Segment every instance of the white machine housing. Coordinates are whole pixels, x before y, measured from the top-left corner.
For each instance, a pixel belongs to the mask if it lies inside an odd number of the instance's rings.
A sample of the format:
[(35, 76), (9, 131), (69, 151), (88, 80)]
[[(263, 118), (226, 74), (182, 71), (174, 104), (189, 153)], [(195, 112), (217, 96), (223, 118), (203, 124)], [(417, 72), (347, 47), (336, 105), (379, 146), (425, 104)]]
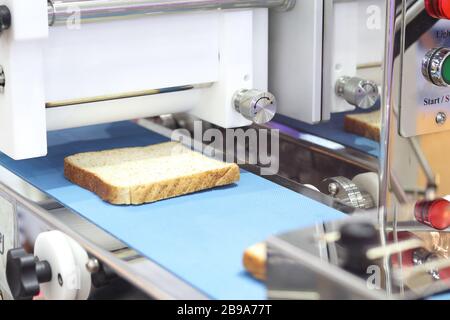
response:
[(278, 99), (278, 113), (294, 119), (313, 124), (329, 120), (332, 113), (351, 111), (356, 108), (335, 93), (336, 81), (343, 76), (364, 78), (381, 85), (382, 79), (382, 62), (384, 58), (385, 24), (385, 0), (304, 0), (298, 1), (294, 9), (287, 13), (274, 11), (270, 13), (269, 89)]
[[(4, 92), (0, 94), (0, 151), (17, 160), (47, 155), (46, 131), (181, 112), (188, 112), (202, 119), (225, 128), (245, 126), (252, 123), (235, 110), (232, 103), (233, 96), (238, 90), (256, 88), (267, 91), (268, 73), (268, 9), (248, 9), (177, 13), (131, 19), (81, 24), (77, 17), (75, 7), (73, 19), (69, 19), (66, 25), (49, 27), (47, 0), (0, 0), (0, 5), (7, 5), (12, 14), (12, 26), (0, 35), (0, 63), (6, 78)], [(192, 89), (153, 95), (143, 95), (139, 92), (191, 85)]]

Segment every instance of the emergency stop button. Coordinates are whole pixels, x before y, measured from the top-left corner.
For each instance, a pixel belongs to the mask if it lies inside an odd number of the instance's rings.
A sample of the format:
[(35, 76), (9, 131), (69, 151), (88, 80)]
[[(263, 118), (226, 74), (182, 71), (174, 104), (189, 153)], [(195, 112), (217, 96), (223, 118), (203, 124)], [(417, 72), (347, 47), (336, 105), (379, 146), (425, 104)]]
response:
[(440, 19), (450, 19), (450, 0), (425, 0), (425, 4), (426, 10), (430, 16)]
[(450, 86), (450, 48), (441, 47), (439, 48), (435, 48), (427, 52), (422, 62), (422, 73), (425, 78), (432, 83), (437, 86), (445, 87)]

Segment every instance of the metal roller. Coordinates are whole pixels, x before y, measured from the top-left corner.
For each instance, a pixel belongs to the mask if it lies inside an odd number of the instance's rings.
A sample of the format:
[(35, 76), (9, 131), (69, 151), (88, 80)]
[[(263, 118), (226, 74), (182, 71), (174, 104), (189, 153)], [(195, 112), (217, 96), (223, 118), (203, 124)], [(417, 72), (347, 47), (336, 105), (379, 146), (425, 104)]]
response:
[(278, 8), (282, 10), (287, 10), (295, 6), (296, 0), (168, 0), (164, 1), (158, 0), (86, 0), (82, 1), (64, 0), (48, 0), (48, 18), (50, 26), (65, 24), (75, 14), (79, 14), (81, 22), (89, 22), (147, 16), (147, 15), (171, 13), (191, 11), (206, 10), (235, 9), (260, 8)]

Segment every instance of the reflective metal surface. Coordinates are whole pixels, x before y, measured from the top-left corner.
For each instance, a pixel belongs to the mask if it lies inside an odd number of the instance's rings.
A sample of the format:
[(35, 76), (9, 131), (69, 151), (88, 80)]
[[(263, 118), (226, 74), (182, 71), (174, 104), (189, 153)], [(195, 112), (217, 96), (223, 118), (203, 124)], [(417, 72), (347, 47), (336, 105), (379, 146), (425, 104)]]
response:
[[(399, 98), (396, 113), (400, 120), (399, 129), (401, 136), (410, 137), (440, 132), (450, 130), (450, 124), (442, 120), (449, 112), (448, 103), (450, 99), (447, 86), (448, 59), (449, 55), (450, 39), (447, 34), (450, 27), (450, 21), (444, 19), (438, 20), (425, 13), (423, 1), (418, 1), (415, 6), (404, 10), (405, 17), (416, 15), (418, 17), (410, 22), (404, 22), (399, 41), (401, 50), (396, 62), (396, 68), (399, 76), (396, 81), (396, 90), (399, 90)], [(422, 15), (417, 15), (415, 7), (422, 8)]]
[[(69, 106), (83, 104), (89, 104), (99, 102), (132, 98), (162, 94), (191, 90), (209, 87), (213, 84), (211, 83), (206, 83), (204, 84), (189, 85), (183, 86), (173, 87), (154, 89), (145, 90), (134, 92), (123, 93), (119, 94), (104, 96), (89, 97), (85, 97), (81, 99), (72, 100), (54, 101), (50, 101), (46, 102), (46, 108), (48, 109)], [(0, 74), (0, 91), (2, 86), (2, 82), (1, 73)]]
[(49, 25), (55, 25), (64, 24), (75, 15), (80, 18), (80, 22), (94, 22), (103, 20), (120, 19), (134, 17), (141, 17), (156, 14), (196, 11), (201, 10), (240, 9), (257, 8), (277, 8), (283, 10), (291, 9), (295, 4), (297, 0), (187, 0), (168, 0), (164, 1), (156, 0), (88, 0), (81, 1), (65, 0), (60, 1), (53, 0), (49, 0), (48, 5), (48, 15)]
[[(408, 232), (400, 233), (396, 239), (393, 233), (389, 234), (386, 245), (382, 245), (376, 237), (377, 221), (374, 215), (362, 215), (330, 223), (317, 224), (313, 227), (283, 234), (268, 240), (268, 294), (271, 299), (316, 299), (417, 299), (445, 291), (449, 289), (448, 274), (449, 260), (438, 256), (430, 251), (427, 242)], [(389, 284), (382, 279), (385, 278), (384, 260), (389, 260), (392, 278)], [(370, 240), (370, 232), (375, 232), (375, 241)]]
[(379, 102), (380, 96), (378, 88), (378, 85), (374, 82), (355, 77), (351, 78), (351, 77), (344, 76), (339, 79), (336, 84), (336, 91), (337, 95), (343, 98), (350, 104), (362, 109), (369, 109), (375, 106)]
[[(427, 53), (436, 48), (450, 45), (450, 21), (432, 19), (425, 10), (424, 0), (399, 1), (386, 0), (383, 5), (386, 9), (385, 41), (382, 65), (383, 76), (380, 82), (381, 103), (380, 136), (380, 152), (376, 169), (379, 175), (379, 198), (378, 209), (368, 214), (378, 233), (378, 247), (373, 250), (379, 258), (375, 264), (379, 271), (377, 290), (367, 284), (368, 274), (356, 277), (339, 262), (339, 254), (324, 240), (327, 232), (335, 232), (339, 223), (319, 225), (309, 230), (309, 237), (303, 231), (282, 235), (268, 241), (274, 255), (273, 264), (269, 260), (269, 270), (272, 264), (274, 280), (269, 281), (269, 293), (272, 298), (337, 299), (365, 298), (370, 299), (415, 299), (448, 290), (447, 269), (450, 264), (450, 241), (447, 215), (450, 208), (447, 200), (450, 193), (450, 172), (448, 168), (450, 141), (447, 104), (448, 88), (438, 86), (430, 80), (438, 77), (444, 82), (444, 68), (446, 54), (435, 58), (440, 58), (428, 71), (429, 79), (422, 72), (423, 60)], [(364, 41), (359, 41), (355, 50), (359, 53), (364, 51)], [(300, 291), (295, 288), (301, 281), (303, 287)], [(336, 191), (333, 186), (328, 185), (330, 193)], [(419, 210), (423, 214), (419, 219), (415, 213)], [(353, 177), (343, 175), (347, 180)], [(349, 223), (357, 223), (356, 219)]]
[(251, 90), (243, 89), (235, 93), (233, 100), (235, 109), (243, 115), (247, 119), (257, 124), (264, 124), (272, 120), (276, 114), (277, 108), (277, 102), (275, 96), (269, 92), (264, 92), (257, 90)]
[[(442, 223), (447, 211), (446, 203), (442, 198), (450, 193), (450, 173), (448, 169), (449, 158), (446, 150), (450, 146), (448, 128), (440, 112), (446, 113), (445, 104), (426, 102), (435, 96), (448, 95), (447, 89), (434, 84), (422, 75), (423, 59), (427, 59), (426, 53), (440, 45), (435, 42), (446, 43), (448, 37), (442, 36), (450, 27), (449, 21), (432, 19), (425, 10), (424, 0), (415, 1), (389, 1), (385, 66), (385, 76), (382, 106), (383, 114), (381, 126), (382, 130), (380, 166), (380, 198), (379, 225), (383, 241), (399, 241), (405, 236), (405, 232), (424, 241), (430, 256), (438, 254), (443, 264), (448, 262), (448, 239), (445, 231), (421, 225), (415, 217), (415, 213), (420, 207), (425, 222), (433, 225), (436, 221)], [(409, 266), (401, 259), (397, 260), (401, 270), (407, 270), (399, 283), (398, 273), (394, 271), (390, 262), (385, 259), (383, 267), (386, 273), (384, 280), (386, 290), (390, 295), (402, 294), (411, 284), (414, 273), (409, 274)], [(428, 270), (428, 274), (433, 274), (433, 270)]]
[(370, 195), (370, 194), (365, 191), (360, 189), (354, 182), (347, 178), (343, 177), (334, 177), (326, 179), (322, 182), (322, 190), (327, 191), (330, 195), (339, 200), (345, 203), (350, 206), (361, 209), (371, 209), (375, 207), (374, 201)]

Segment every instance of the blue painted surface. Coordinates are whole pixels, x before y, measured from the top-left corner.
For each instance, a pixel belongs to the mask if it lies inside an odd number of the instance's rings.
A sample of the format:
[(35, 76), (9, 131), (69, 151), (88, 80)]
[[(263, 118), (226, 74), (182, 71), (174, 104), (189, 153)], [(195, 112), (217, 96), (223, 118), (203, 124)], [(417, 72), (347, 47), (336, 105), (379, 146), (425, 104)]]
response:
[(426, 300), (446, 301), (450, 300), (450, 293), (448, 292), (440, 294), (439, 294), (431, 297)]
[(163, 142), (165, 138), (129, 122), (111, 124), (64, 130), (48, 133), (49, 152), (47, 157), (20, 161), (14, 161), (0, 153), (0, 164), (7, 168), (97, 225), (213, 298), (220, 299), (265, 299), (265, 287), (247, 275), (242, 266), (242, 254), (248, 246), (267, 239), (270, 235), (310, 225), (316, 222), (342, 218), (343, 214), (312, 200), (243, 170), (241, 181), (234, 185), (140, 206), (114, 206), (100, 200), (96, 195), (69, 182), (63, 177), (63, 160), (66, 156), (80, 152), (132, 146), (140, 146)]

